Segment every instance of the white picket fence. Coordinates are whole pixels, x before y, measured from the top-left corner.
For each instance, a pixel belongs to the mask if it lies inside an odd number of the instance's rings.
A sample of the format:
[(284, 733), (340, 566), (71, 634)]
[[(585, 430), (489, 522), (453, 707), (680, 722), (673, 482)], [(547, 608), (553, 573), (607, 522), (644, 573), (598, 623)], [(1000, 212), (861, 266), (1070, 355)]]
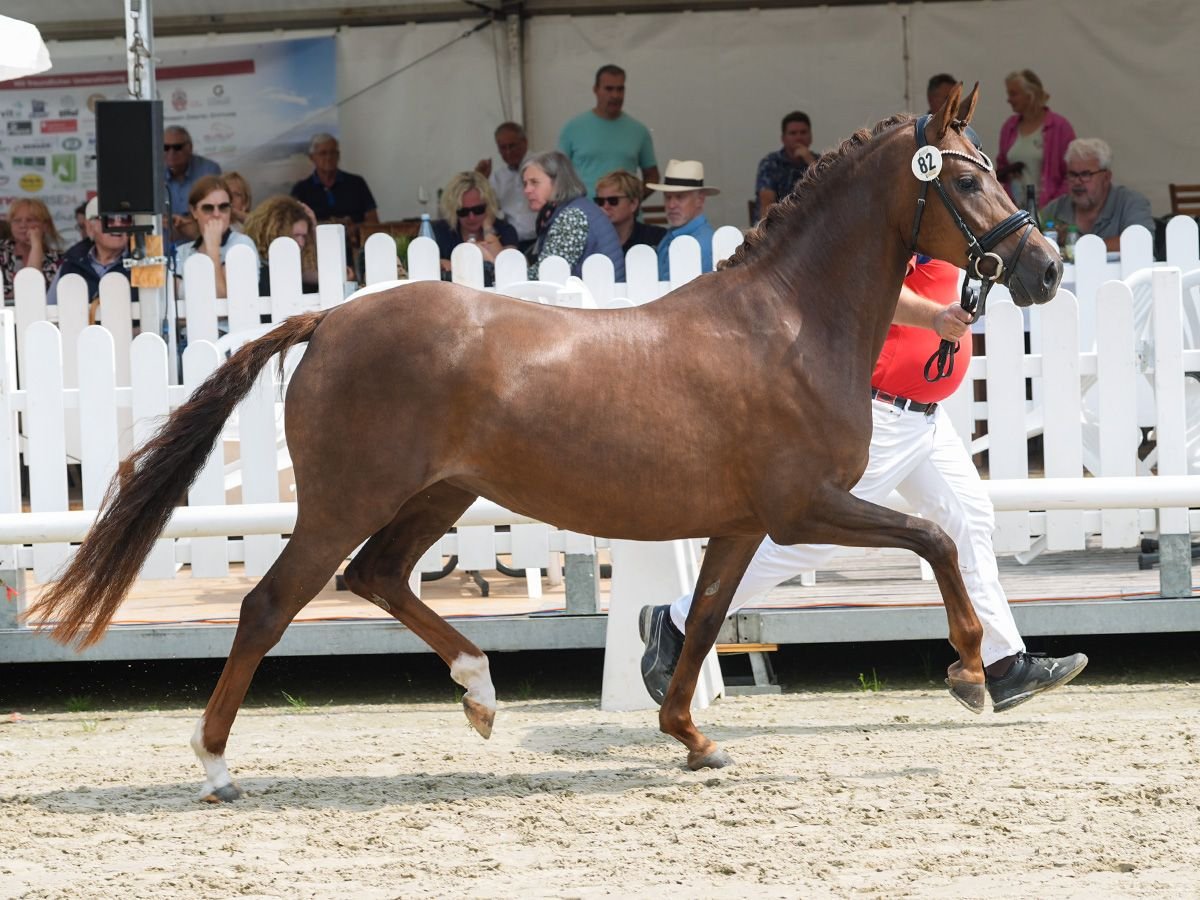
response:
[[(1046, 477), (1146, 475), (1200, 473), (1200, 382), (1183, 374), (1200, 372), (1196, 294), (1183, 289), (1200, 281), (1192, 221), (1190, 269), (1137, 270), (1129, 282), (1092, 283), (1093, 267), (1109, 265), (1087, 237), (1079, 242), (1074, 284), (1093, 295), (1080, 301), (1068, 291), (1035, 312), (1042, 353), (1022, 352), (1023, 317), (1000, 288), (993, 292), (986, 320), (988, 356), (973, 360), (968, 380), (947, 405), (965, 442), (970, 442), (974, 419), (987, 420), (991, 479), (1028, 479), (1028, 436), (1043, 435)], [(340, 226), (318, 229), (320, 293), (301, 295), (298, 250), (290, 239), (275, 241), (270, 256), (273, 296), (259, 298), (253, 254), (241, 247), (230, 251), (228, 266), (229, 300), (216, 300), (211, 265), (204, 257), (192, 257), (185, 272), (187, 337), (180, 385), (171, 384), (168, 348), (155, 327), (133, 337), (139, 312), (122, 277), (110, 275), (102, 284), (101, 325), (89, 326), (81, 279), (63, 279), (58, 309), (47, 308), (37, 273), (18, 274), (16, 315), (6, 311), (0, 335), (0, 514), (20, 512), (19, 460), (29, 465), (29, 500), (33, 513), (64, 512), (68, 507), (68, 461), (80, 463), (84, 508), (95, 510), (116, 464), (223, 359), (217, 342), (219, 319), (225, 316), (233, 333), (222, 345), (262, 328), (258, 317), (281, 318), (300, 310), (344, 301), (344, 241)], [(188, 498), (192, 505), (262, 504), (290, 500), (290, 462), (282, 435), (281, 389), (271, 365), (238, 411)], [(512, 251), (496, 259), (496, 283), (536, 300), (608, 307), (648, 302), (700, 273), (700, 247), (689, 237), (671, 245), (671, 282), (659, 282), (656, 255), (649, 247), (635, 247), (627, 257), (627, 281), (616, 283), (609, 259), (587, 259), (580, 285), (563, 259), (543, 262), (538, 282), (528, 282), (524, 258)], [(1144, 532), (1179, 532), (1198, 531), (1196, 512), (1112, 509), (1040, 511), (1033, 508), (998, 513), (996, 541), (999, 551), (1081, 549), (1089, 535), (1100, 535), (1105, 546), (1132, 546)], [(421, 562), (423, 572), (441, 569), (443, 556), (457, 554), (462, 569), (491, 569), (497, 553), (511, 553), (515, 568), (547, 568), (552, 552), (590, 552), (593, 539), (554, 532), (547, 525), (517, 524), (506, 534), (487, 526), (467, 526), (436, 544)], [(281, 535), (248, 535), (243, 538), (199, 537), (161, 540), (142, 577), (169, 578), (185, 563), (196, 577), (222, 577), (231, 562), (243, 562), (248, 576), (265, 573), (283, 545)], [(71, 552), (69, 543), (4, 546), (0, 567), (32, 568), (37, 579), (50, 578)], [(374, 235), (367, 243), (366, 271), (369, 284), (396, 284), (395, 244), (385, 235)], [(436, 280), (441, 273), (434, 241), (419, 238), (410, 244), (407, 281)], [(482, 258), (475, 246), (457, 247), (452, 261), (454, 280), (479, 286), (483, 281)], [(1153, 428), (1158, 450), (1149, 462), (1138, 460), (1139, 425)], [(730, 228), (719, 230), (714, 242), (718, 260), (736, 249), (741, 234)], [(1189, 225), (1172, 222), (1168, 242), (1184, 260)], [(1031, 378), (1043, 403), (1036, 407), (1025, 400), (1024, 381)], [(1142, 251), (1148, 236), (1126, 234), (1131, 258)], [(989, 385), (986, 404), (972, 401), (975, 378)], [(302, 346), (288, 355), (288, 373), (302, 358)], [(1094, 330), (1093, 346), (1080, 351), (1086, 327)], [(1138, 321), (1153, 323), (1150, 331), (1135, 329)]]

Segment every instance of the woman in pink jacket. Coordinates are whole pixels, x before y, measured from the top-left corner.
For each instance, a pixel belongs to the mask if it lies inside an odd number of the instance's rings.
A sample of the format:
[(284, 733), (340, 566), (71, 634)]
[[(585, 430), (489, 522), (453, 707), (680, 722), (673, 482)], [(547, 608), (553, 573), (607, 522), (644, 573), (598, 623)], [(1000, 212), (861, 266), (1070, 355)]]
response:
[(1010, 73), (1006, 79), (1007, 101), (1015, 113), (1002, 125), (996, 162), (998, 175), (1019, 207), (1025, 204), (1027, 184), (1035, 184), (1037, 189), (1037, 206), (1042, 206), (1066, 192), (1066, 165), (1064, 157), (1068, 144), (1075, 139), (1075, 132), (1066, 118), (1050, 110), (1046, 105), (1049, 98), (1039, 77), (1029, 69)]

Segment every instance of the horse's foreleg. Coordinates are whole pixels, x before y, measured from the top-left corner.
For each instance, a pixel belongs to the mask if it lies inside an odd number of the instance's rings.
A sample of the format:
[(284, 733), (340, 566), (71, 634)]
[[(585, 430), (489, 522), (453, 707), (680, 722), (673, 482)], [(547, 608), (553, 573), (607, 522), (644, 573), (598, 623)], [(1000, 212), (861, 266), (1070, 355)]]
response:
[(798, 524), (771, 536), (778, 543), (830, 543), (848, 546), (879, 547), (898, 547), (913, 551), (929, 562), (935, 574), (947, 613), (950, 642), (961, 658), (949, 668), (948, 682), (952, 695), (975, 713), (983, 712), (985, 704), (985, 678), (981, 654), (982, 628), (966, 591), (958, 565), (958, 553), (954, 542), (939, 526), (927, 520), (907, 515), (860, 499), (846, 492), (831, 488), (820, 494), (804, 512)]
[(703, 662), (715, 642), (738, 584), (762, 540), (762, 535), (711, 538), (705, 553), (686, 626), (684, 646), (660, 711), (660, 730), (683, 743), (688, 749), (688, 766), (693, 770), (705, 767), (721, 767), (732, 762), (727, 754), (695, 727), (690, 707)]
[(278, 641), (293, 618), (332, 577), (339, 563), (355, 545), (332, 544), (331, 534), (302, 533), (299, 528), (263, 578), (244, 599), (232, 648), (219, 680), (191, 739), (191, 745), (206, 772), (206, 780), (201, 789), (201, 799), (210, 802), (231, 801), (241, 796), (241, 791), (232, 781), (223, 757), (231, 727), (257, 668), (263, 657)]
[(415, 595), (409, 585), (409, 578), (421, 555), (454, 524), (475, 498), (474, 494), (441, 482), (422, 491), (405, 503), (393, 520), (373, 536), (359, 552), (345, 572), (346, 585), (355, 593), (384, 609), (429, 645), (449, 665), (451, 677), (466, 690), (463, 700), (464, 711), (471, 725), (485, 738), (490, 737), (496, 710), (496, 700), (487, 658), (482, 652)]

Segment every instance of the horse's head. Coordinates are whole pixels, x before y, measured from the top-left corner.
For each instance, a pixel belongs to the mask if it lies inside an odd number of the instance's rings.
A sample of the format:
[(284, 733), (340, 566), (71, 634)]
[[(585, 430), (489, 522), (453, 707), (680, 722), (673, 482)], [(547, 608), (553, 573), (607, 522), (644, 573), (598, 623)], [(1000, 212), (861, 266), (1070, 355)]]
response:
[(990, 159), (979, 149), (968, 126), (978, 100), (978, 83), (964, 100), (961, 85), (956, 85), (939, 111), (918, 119), (911, 135), (918, 147), (912, 161), (913, 176), (918, 178), (920, 197), (913, 223), (912, 244), (918, 252), (964, 266), (970, 277), (1007, 284), (1018, 307), (1047, 302), (1055, 295), (1063, 273), (1061, 257), (1040, 232), (1036, 219), (1017, 209), (995, 175)]

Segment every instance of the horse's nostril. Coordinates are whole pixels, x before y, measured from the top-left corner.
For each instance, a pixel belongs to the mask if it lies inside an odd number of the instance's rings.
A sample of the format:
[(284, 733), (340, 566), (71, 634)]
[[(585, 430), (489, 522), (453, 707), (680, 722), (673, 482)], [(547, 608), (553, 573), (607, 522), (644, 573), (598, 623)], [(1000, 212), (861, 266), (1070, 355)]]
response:
[(1044, 286), (1049, 287), (1053, 285), (1058, 278), (1058, 265), (1052, 262), (1047, 268), (1044, 274), (1043, 281)]

